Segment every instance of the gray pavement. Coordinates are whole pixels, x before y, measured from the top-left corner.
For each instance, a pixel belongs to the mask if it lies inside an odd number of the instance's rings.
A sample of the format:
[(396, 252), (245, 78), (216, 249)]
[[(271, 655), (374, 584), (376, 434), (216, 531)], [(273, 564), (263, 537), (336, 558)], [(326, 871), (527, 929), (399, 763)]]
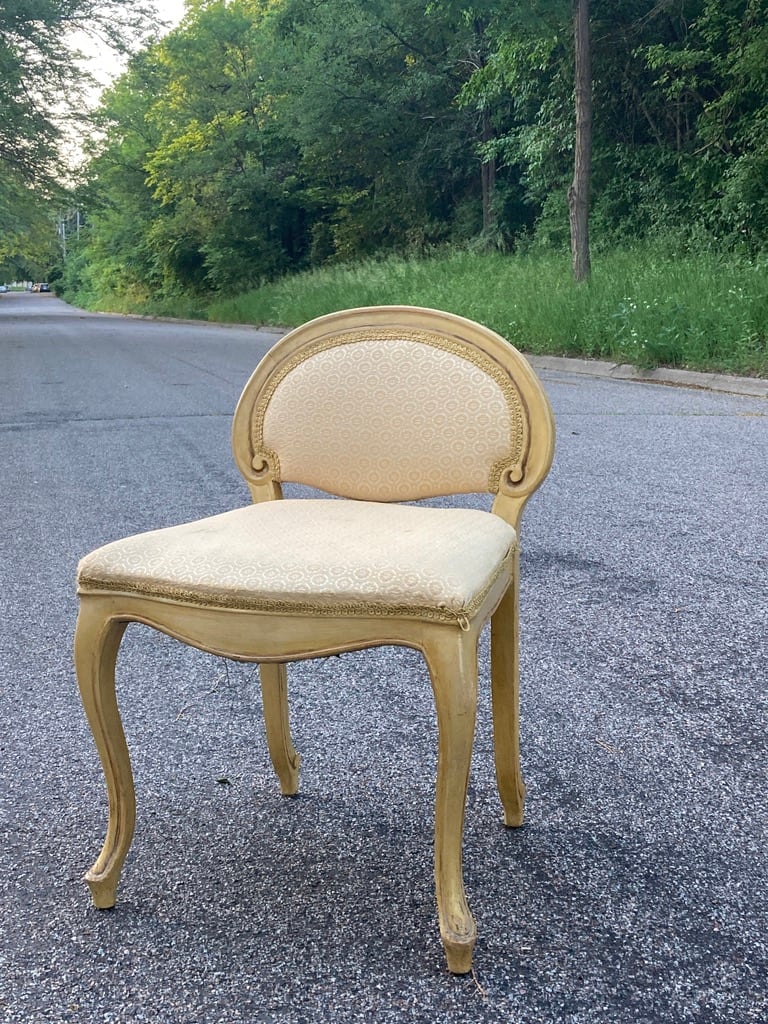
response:
[(527, 824), (518, 831), (503, 828), (493, 775), (485, 639), (481, 702), (466, 827), (465, 875), (479, 933), (473, 977), (453, 978), (445, 970), (434, 908), (431, 850), (435, 723), (426, 673), (416, 653), (386, 648), (292, 667), (293, 733), (303, 756), (302, 796), (283, 800), (268, 764), (255, 669), (201, 654), (140, 627), (130, 627), (121, 655), (118, 686), (138, 787), (138, 826), (114, 912), (94, 911), (80, 877), (98, 853), (107, 816), (100, 769), (78, 701), (71, 657), (76, 559), (110, 538), (243, 505), (248, 498), (229, 454), (229, 422), (241, 386), (275, 335), (251, 330), (84, 315), (49, 296), (0, 296), (0, 936), (0, 1022), (422, 1022), (756, 1024), (768, 1021), (767, 758), (768, 405), (765, 398), (584, 375), (559, 364), (540, 369), (558, 421), (558, 448), (552, 474), (527, 511), (523, 531), (523, 760), (528, 787)]
[(528, 356), (537, 371), (565, 372), (569, 374), (618, 380), (652, 383), (762, 398), (768, 398), (768, 379), (733, 375), (721, 373), (707, 373), (666, 367), (650, 368), (639, 368), (629, 364), (622, 364), (605, 361), (568, 358), (553, 356)]

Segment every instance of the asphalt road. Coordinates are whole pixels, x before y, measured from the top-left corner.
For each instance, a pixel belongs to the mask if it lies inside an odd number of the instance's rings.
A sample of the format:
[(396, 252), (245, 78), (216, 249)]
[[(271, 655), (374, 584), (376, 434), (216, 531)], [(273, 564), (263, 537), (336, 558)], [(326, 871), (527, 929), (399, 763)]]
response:
[(255, 668), (225, 663), (133, 625), (122, 647), (118, 686), (136, 776), (139, 822), (114, 912), (94, 911), (81, 876), (99, 851), (107, 817), (102, 776), (76, 693), (71, 654), (77, 558), (110, 538), (226, 510), (249, 500), (229, 452), (229, 421), (243, 383), (275, 336), (250, 329), (164, 323), (85, 314), (48, 295), (0, 295), (0, 1021), (25, 1022), (470, 1022), (556, 1024), (757, 1024), (768, 1020), (767, 736), (768, 401), (544, 371), (559, 428), (553, 472), (525, 515), (523, 535), (523, 759), (528, 786), (527, 825), (505, 831), (494, 786), (487, 687), (487, 646), (466, 832), (464, 873), (479, 932), (474, 975), (455, 979), (445, 970), (433, 898), (431, 850), (436, 727), (425, 669), (415, 652), (386, 649), (295, 666), (291, 674), (294, 734), (303, 756), (302, 796), (283, 800), (268, 764)]

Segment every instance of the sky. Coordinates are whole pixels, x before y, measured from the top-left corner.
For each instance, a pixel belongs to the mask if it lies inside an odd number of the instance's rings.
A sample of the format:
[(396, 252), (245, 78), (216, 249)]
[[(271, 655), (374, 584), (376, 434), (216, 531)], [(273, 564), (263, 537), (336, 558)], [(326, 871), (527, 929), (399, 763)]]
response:
[[(82, 35), (73, 38), (73, 45), (81, 51), (88, 60), (87, 67), (96, 81), (95, 87), (86, 91), (85, 100), (93, 108), (97, 107), (102, 90), (121, 74), (125, 66), (124, 61), (120, 60), (102, 44), (87, 36)], [(67, 163), (74, 168), (82, 161), (83, 140), (80, 133), (81, 129), (68, 127), (64, 122), (63, 127), (64, 140), (62, 150)], [(169, 31), (181, 21), (185, 12), (185, 0), (151, 0), (159, 15), (167, 23)]]
[[(97, 80), (100, 87), (95, 91), (94, 102), (98, 101), (98, 96), (102, 88), (107, 85), (122, 72), (124, 66), (122, 62), (115, 59), (115, 55), (106, 51), (91, 39), (83, 37), (77, 40), (77, 45), (89, 59), (88, 68)], [(185, 0), (151, 0), (161, 19), (168, 23), (168, 31), (176, 26), (183, 18), (185, 11)]]
[(185, 7), (184, 0), (155, 0), (155, 5), (160, 16), (165, 20), (171, 23), (171, 28), (180, 22), (183, 16)]

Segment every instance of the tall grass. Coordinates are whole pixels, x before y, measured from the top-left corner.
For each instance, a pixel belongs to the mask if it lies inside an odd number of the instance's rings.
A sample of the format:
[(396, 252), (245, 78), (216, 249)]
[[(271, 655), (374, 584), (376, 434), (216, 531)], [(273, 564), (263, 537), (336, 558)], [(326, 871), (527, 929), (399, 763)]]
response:
[(398, 257), (325, 268), (291, 276), (227, 300), (142, 302), (132, 311), (181, 316), (204, 316), (216, 321), (293, 326), (330, 311), (364, 305), (405, 304), (442, 308), (485, 323), (525, 352), (598, 358), (645, 367), (662, 365), (768, 376), (768, 256), (758, 261), (709, 252), (676, 256), (650, 243), (594, 256), (591, 282), (577, 287), (572, 281), (568, 255), (551, 252), (512, 255), (451, 251), (423, 259)]
[(230, 300), (213, 302), (208, 310), (209, 319), (293, 326), (326, 312), (363, 305), (410, 304), (444, 309), (481, 321), (529, 353), (571, 355), (630, 363), (642, 367), (663, 365), (768, 376), (768, 262), (708, 253), (679, 256), (665, 255), (649, 245), (595, 256), (591, 282), (578, 287), (572, 281), (568, 256), (554, 253), (515, 255), (452, 252), (425, 259), (393, 257), (379, 261), (322, 269), (286, 278)]

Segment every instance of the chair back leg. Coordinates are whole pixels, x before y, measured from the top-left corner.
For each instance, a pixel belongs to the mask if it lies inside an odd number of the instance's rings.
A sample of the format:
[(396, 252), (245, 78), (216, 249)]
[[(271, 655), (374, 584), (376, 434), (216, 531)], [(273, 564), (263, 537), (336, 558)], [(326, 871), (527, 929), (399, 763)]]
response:
[(287, 690), (287, 666), (281, 663), (263, 663), (259, 665), (260, 673), (264, 719), (269, 754), (283, 795), (292, 796), (298, 792), (299, 784), (300, 756), (294, 747), (290, 732)]
[(498, 789), (504, 812), (504, 823), (513, 828), (522, 825), (524, 816), (525, 785), (522, 778), (520, 764), (519, 673), (518, 558), (516, 554), (512, 583), (492, 617), (491, 628), (491, 684), (495, 764)]

